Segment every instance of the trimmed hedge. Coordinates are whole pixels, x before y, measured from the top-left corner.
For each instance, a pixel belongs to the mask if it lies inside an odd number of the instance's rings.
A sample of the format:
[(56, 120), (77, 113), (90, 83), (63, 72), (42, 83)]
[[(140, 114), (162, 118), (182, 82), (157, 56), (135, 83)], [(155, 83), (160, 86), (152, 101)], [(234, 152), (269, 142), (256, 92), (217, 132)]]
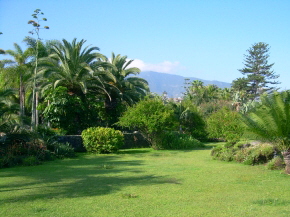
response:
[(121, 131), (113, 129), (114, 128), (95, 127), (91, 127), (83, 131), (82, 134), (83, 143), (87, 151), (89, 152), (102, 154), (107, 153), (113, 153), (117, 151), (124, 143), (124, 136)]

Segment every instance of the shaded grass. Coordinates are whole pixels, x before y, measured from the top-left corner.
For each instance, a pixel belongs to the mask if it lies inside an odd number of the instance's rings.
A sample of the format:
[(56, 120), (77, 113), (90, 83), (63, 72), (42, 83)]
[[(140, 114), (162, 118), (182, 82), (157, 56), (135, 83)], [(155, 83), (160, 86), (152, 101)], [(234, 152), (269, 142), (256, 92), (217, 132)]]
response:
[[(212, 160), (210, 156), (210, 150), (206, 148), (201, 150), (173, 151), (157, 151), (150, 149), (121, 150), (119, 154), (101, 155), (92, 155), (82, 154), (77, 158), (51, 162), (38, 166), (10, 168), (0, 170), (0, 216), (148, 216), (290, 216), (290, 177), (277, 171), (268, 171), (262, 166), (249, 166)], [(215, 142), (207, 145), (214, 146)]]

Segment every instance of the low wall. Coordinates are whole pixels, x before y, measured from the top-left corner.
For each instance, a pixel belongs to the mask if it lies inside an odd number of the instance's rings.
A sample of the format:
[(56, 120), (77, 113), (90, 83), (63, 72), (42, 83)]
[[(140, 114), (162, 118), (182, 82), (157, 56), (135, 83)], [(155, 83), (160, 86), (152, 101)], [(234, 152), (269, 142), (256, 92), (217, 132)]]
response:
[(68, 143), (73, 147), (76, 152), (85, 152), (86, 150), (84, 146), (83, 145), (82, 137), (79, 135), (66, 135), (64, 136), (58, 136), (58, 139), (57, 137), (58, 142), (63, 143)]
[(150, 145), (146, 139), (141, 135), (143, 134), (137, 133), (123, 133), (124, 137), (124, 144), (122, 148), (126, 149), (135, 148), (142, 148), (149, 147)]
[[(139, 148), (149, 147), (150, 146), (147, 140), (139, 133), (124, 133), (124, 145), (121, 147), (122, 149)], [(68, 135), (64, 136), (58, 136), (57, 140), (61, 143), (68, 143), (74, 148), (76, 152), (85, 152), (86, 150), (84, 146), (83, 147), (83, 143), (82, 139), (80, 135)]]

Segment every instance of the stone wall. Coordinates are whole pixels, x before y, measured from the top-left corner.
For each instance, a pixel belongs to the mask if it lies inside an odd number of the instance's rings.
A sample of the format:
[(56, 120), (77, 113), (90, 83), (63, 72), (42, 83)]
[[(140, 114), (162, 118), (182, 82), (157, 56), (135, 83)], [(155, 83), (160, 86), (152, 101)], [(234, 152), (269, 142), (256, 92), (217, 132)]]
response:
[[(122, 149), (139, 148), (149, 147), (150, 145), (146, 139), (139, 133), (124, 133), (124, 145), (121, 147)], [(83, 142), (81, 136), (79, 135), (68, 135), (64, 136), (58, 136), (58, 142), (63, 143), (68, 143), (74, 148), (76, 152), (85, 152), (86, 150), (84, 146), (83, 147)]]

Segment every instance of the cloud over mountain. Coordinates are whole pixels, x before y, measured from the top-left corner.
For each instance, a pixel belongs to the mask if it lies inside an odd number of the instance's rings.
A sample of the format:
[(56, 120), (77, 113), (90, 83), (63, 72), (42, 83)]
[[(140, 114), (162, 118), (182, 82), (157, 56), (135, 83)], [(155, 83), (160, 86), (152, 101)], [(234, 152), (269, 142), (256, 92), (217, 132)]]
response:
[(158, 63), (155, 64), (151, 63), (147, 63), (139, 59), (134, 59), (134, 60), (130, 65), (130, 67), (137, 67), (142, 71), (155, 71), (159, 72), (172, 74), (177, 73), (181, 70), (185, 68), (177, 61), (172, 62), (170, 61), (165, 61)]

